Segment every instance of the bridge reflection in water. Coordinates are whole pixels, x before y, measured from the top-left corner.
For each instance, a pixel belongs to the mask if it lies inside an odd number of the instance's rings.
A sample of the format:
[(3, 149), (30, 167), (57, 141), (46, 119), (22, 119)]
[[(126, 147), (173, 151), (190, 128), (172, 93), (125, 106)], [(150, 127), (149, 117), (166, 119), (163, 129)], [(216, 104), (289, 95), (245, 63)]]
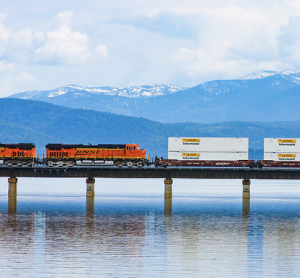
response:
[(17, 197), (8, 197), (8, 213), (9, 215), (13, 215), (17, 213)]
[(164, 212), (165, 216), (171, 216), (172, 214), (172, 198), (164, 198)]
[[(250, 208), (250, 201), (236, 198), (155, 198), (116, 198), (112, 197), (100, 198), (86, 198), (85, 202), (80, 198), (74, 198), (68, 203), (61, 199), (49, 201), (39, 209), (40, 204), (45, 203), (41, 197), (32, 197), (29, 201), (20, 196), (18, 211), (16, 198), (9, 198), (8, 209), (0, 209), (0, 260), (3, 276), (11, 276), (13, 270), (17, 276), (43, 276), (44, 274), (56, 276), (60, 273), (69, 274), (76, 272), (116, 276), (122, 272), (134, 277), (142, 273), (149, 277), (158, 274), (162, 276), (180, 274), (180, 276), (216, 276), (221, 273), (226, 273), (232, 276), (294, 276), (299, 269), (300, 255), (299, 247), (300, 243), (300, 201), (252, 199)], [(82, 210), (74, 211), (79, 206)]]
[(89, 216), (94, 216), (94, 198), (92, 197), (87, 197), (86, 200), (86, 215)]

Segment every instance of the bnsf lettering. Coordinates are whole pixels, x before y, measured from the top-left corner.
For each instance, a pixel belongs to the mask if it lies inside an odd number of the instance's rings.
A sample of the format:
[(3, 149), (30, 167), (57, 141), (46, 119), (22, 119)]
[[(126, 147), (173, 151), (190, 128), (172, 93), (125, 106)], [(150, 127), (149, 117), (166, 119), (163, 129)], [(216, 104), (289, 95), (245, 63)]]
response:
[(83, 150), (80, 150), (76, 151), (76, 154), (96, 154), (97, 152), (98, 151), (93, 151)]

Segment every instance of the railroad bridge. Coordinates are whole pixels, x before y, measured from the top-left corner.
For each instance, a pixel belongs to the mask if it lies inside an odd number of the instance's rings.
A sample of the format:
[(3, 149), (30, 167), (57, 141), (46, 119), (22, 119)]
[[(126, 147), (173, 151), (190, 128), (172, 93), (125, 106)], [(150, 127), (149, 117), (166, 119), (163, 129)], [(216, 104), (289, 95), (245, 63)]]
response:
[(172, 186), (174, 178), (187, 179), (238, 179), (242, 180), (243, 190), (243, 199), (250, 199), (250, 179), (300, 179), (300, 169), (296, 168), (270, 168), (260, 169), (238, 168), (197, 168), (181, 167), (161, 168), (149, 167), (139, 168), (135, 167), (131, 168), (123, 168), (104, 166), (106, 167), (31, 167), (10, 167), (4, 166), (0, 168), (0, 177), (8, 177), (8, 197), (17, 197), (17, 177), (59, 178), (86, 178), (86, 197), (95, 197), (94, 183), (95, 185), (95, 178), (160, 178), (164, 179), (165, 189), (165, 198), (172, 198)]

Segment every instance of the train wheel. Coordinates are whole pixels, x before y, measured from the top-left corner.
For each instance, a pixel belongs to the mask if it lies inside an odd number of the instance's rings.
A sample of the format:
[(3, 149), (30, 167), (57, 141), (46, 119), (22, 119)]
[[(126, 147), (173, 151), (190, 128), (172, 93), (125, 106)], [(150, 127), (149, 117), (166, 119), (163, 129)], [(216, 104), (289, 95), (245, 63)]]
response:
[(143, 167), (143, 163), (141, 162), (137, 162), (137, 166), (138, 168), (142, 168)]
[(70, 161), (69, 160), (66, 164), (67, 167), (72, 167), (76, 164), (74, 162)]
[(127, 162), (127, 167), (132, 168), (133, 165), (132, 162)]
[(252, 169), (257, 166), (255, 165), (257, 164), (253, 163), (249, 165), (249, 168)]

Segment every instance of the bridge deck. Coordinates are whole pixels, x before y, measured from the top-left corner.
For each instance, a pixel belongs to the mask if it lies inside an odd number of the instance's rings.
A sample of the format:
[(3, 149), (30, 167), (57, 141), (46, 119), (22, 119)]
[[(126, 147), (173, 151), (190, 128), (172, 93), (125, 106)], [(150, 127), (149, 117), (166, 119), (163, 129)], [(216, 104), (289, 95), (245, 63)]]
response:
[(38, 167), (31, 168), (27, 167), (15, 167), (11, 168), (5, 167), (0, 167), (0, 177), (21, 177), (60, 178), (85, 178), (89, 177), (110, 178), (172, 178), (195, 179), (300, 179), (300, 169), (262, 169), (236, 168), (156, 168), (152, 167), (144, 168), (128, 168), (106, 167), (80, 167), (60, 168)]

